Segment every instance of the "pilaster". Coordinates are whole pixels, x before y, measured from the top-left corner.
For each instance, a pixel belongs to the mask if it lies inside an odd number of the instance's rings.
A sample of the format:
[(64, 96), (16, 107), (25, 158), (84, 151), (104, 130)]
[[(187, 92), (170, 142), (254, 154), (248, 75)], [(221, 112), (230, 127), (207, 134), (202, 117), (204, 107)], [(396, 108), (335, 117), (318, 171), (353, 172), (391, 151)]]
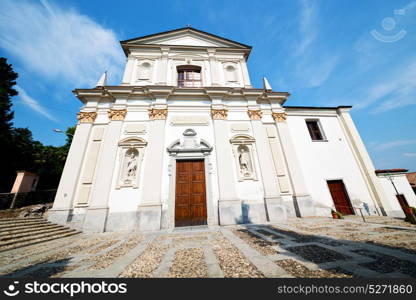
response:
[(272, 116), (275, 121), (276, 126), (281, 145), (283, 149), (284, 156), (287, 164), (293, 191), (293, 196), (295, 208), (298, 210), (298, 214), (302, 217), (315, 215), (315, 209), (314, 202), (307, 189), (302, 170), (291, 138), (286, 120), (287, 120), (287, 114), (283, 110), (272, 112)]
[(82, 229), (86, 232), (104, 232), (108, 213), (108, 205), (109, 197), (111, 192), (113, 175), (117, 157), (118, 143), (120, 139), (120, 135), (124, 118), (125, 118), (127, 111), (126, 109), (110, 109), (107, 114), (110, 121), (105, 132), (102, 145), (102, 151), (97, 166), (97, 170), (91, 197)]
[(48, 219), (52, 222), (60, 224), (66, 224), (69, 215), (73, 207), (74, 198), (77, 184), (82, 165), (83, 158), (87, 147), (92, 126), (97, 114), (96, 112), (87, 112), (83, 111), (78, 114), (78, 123), (73, 137), (72, 142), (65, 164), (56, 195), (52, 209), (49, 210)]

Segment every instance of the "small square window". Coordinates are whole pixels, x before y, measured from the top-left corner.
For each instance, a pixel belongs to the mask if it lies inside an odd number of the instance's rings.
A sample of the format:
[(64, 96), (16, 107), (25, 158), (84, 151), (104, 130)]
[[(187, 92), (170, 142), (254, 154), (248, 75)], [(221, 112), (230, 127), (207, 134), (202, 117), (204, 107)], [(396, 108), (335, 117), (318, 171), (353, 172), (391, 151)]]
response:
[(306, 124), (310, 135), (312, 140), (315, 141), (324, 141), (325, 139), (318, 120), (306, 120)]

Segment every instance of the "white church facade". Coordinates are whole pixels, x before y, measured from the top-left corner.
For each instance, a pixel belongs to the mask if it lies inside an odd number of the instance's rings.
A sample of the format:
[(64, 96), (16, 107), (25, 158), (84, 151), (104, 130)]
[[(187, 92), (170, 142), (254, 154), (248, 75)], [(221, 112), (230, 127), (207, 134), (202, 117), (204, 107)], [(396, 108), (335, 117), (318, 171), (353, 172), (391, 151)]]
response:
[(303, 107), (285, 106), (290, 93), (273, 91), (266, 79), (262, 89), (252, 87), (246, 64), (252, 47), (188, 27), (120, 42), (127, 58), (122, 84), (108, 87), (104, 76), (94, 89), (75, 89), (75, 94), (84, 104), (78, 115), (78, 123), (64, 169), (53, 207), (49, 212), (49, 220), (89, 232), (128, 230), (144, 231), (170, 229), (181, 226), (202, 225), (214, 226), (242, 223), (258, 223), (277, 222), (291, 217), (330, 216), (330, 210), (335, 209), (346, 214), (358, 214), (357, 207), (363, 207), (367, 214), (398, 215), (403, 214), (387, 200), (370, 158), (350, 115), (350, 106), (328, 107)]

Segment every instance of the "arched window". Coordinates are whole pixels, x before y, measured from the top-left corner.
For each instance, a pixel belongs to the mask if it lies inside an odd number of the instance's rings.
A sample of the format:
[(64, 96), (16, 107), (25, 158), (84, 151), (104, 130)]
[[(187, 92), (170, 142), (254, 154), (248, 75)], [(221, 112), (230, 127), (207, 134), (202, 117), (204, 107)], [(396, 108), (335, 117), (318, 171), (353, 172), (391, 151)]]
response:
[(187, 66), (179, 66), (177, 67), (178, 75), (178, 87), (200, 87), (202, 86), (201, 75), (201, 67), (197, 66), (191, 66), (185, 65)]
[(147, 62), (143, 62), (145, 63), (140, 64), (139, 68), (138, 79), (141, 80), (149, 80), (150, 78), (151, 64)]
[(234, 82), (238, 81), (236, 69), (234, 66), (230, 65), (228, 65), (225, 69), (226, 76), (226, 80), (229, 82)]

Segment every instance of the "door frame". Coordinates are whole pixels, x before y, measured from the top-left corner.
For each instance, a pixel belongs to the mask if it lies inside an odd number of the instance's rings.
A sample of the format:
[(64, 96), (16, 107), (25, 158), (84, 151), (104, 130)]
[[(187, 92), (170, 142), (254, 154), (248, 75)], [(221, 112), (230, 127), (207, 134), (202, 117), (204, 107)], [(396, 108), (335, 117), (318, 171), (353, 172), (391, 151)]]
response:
[(357, 215), (357, 213), (351, 201), (347, 187), (344, 180), (341, 178), (334, 178), (332, 179), (326, 179), (325, 182), (327, 184), (325, 184), (329, 194), (330, 198), (332, 202), (333, 207), (336, 209), (335, 203), (333, 198), (332, 195), (328, 182), (333, 181), (341, 181), (343, 184), (344, 189), (348, 203), (353, 213), (352, 215)]
[(213, 226), (218, 225), (218, 213), (214, 206), (213, 191), (212, 184), (213, 182), (211, 156), (212, 147), (205, 141), (201, 139), (201, 145), (204, 146), (200, 148), (182, 149), (178, 150), (175, 146), (179, 144), (179, 140), (176, 141), (167, 149), (170, 157), (169, 160), (168, 170), (169, 180), (169, 191), (167, 207), (167, 222), (166, 227), (169, 229), (175, 229), (175, 224), (176, 186), (176, 160), (204, 160), (206, 200), (207, 220), (207, 226)]

